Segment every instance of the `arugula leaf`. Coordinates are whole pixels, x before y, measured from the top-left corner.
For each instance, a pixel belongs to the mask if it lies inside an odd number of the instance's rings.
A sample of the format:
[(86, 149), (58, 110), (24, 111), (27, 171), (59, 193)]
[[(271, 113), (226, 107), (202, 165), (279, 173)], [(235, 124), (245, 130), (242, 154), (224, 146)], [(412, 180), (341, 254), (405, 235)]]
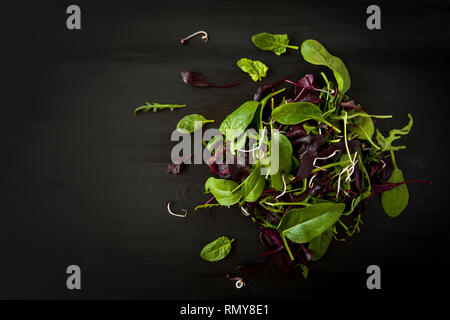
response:
[(238, 60), (237, 65), (240, 69), (249, 74), (253, 80), (254, 81), (261, 81), (264, 76), (265, 78), (268, 68), (265, 64), (260, 61), (248, 59), (249, 58), (240, 58), (242, 59)]
[(231, 243), (235, 240), (229, 238), (225, 236), (222, 236), (207, 244), (201, 251), (200, 255), (202, 259), (208, 261), (213, 262), (224, 259), (229, 253), (231, 249)]
[(169, 109), (172, 111), (174, 110), (172, 109), (185, 107), (188, 105), (168, 104), (162, 104), (154, 102), (146, 102), (146, 104), (135, 109), (134, 113), (136, 116), (138, 112), (148, 112), (152, 110), (155, 112), (159, 111), (159, 110), (168, 108)]
[(316, 261), (323, 257), (327, 250), (332, 240), (333, 236), (333, 231), (334, 227), (332, 226), (320, 235), (312, 239), (309, 243), (308, 248), (313, 252), (312, 261)]
[(282, 236), (287, 238), (296, 243), (307, 243), (327, 230), (340, 218), (345, 208), (345, 203), (334, 203), (328, 202), (326, 203), (320, 203), (308, 206), (304, 208), (296, 209), (290, 209), (283, 217), (278, 227), (278, 230)]
[[(402, 184), (388, 191), (383, 192), (381, 195), (381, 199), (382, 205), (387, 215), (391, 217), (395, 217), (399, 215), (406, 207), (408, 203), (409, 199), (409, 193), (406, 184)], [(395, 167), (392, 172), (391, 176), (388, 181), (388, 183), (399, 183), (404, 181), (403, 174), (401, 170)]]
[(203, 116), (199, 114), (191, 114), (184, 117), (178, 122), (177, 126), (177, 130), (181, 133), (191, 133), (201, 128), (205, 123), (214, 122), (214, 120), (208, 120)]
[(243, 200), (249, 202), (254, 202), (259, 199), (264, 189), (265, 184), (266, 180), (264, 176), (261, 173), (260, 166), (257, 166), (246, 179), (244, 182), (242, 193), (243, 191)]
[(241, 199), (242, 195), (242, 191), (241, 190), (234, 190), (239, 186), (237, 183), (231, 180), (219, 179), (213, 177), (209, 177), (205, 184), (205, 191), (210, 192), (214, 195), (218, 203), (225, 206), (230, 206), (237, 203)]
[(258, 107), (259, 102), (255, 101), (247, 101), (238, 108), (231, 113), (224, 119), (218, 130), (230, 140), (233, 140), (233, 138), (238, 137), (247, 127), (251, 122)]
[(289, 45), (289, 40), (287, 34), (276, 34), (264, 33), (260, 33), (252, 36), (251, 40), (255, 45), (257, 47), (261, 49), (266, 51), (270, 51), (274, 52), (278, 56), (286, 52), (286, 48), (290, 48), (293, 49), (298, 50), (298, 46)]
[(340, 95), (342, 96), (350, 89), (351, 83), (349, 73), (345, 65), (341, 59), (330, 54), (324, 46), (319, 42), (313, 39), (309, 39), (304, 41), (301, 46), (301, 53), (304, 59), (308, 62), (315, 65), (323, 65), (328, 67), (332, 70), (337, 82)]
[(412, 114), (408, 114), (409, 119), (410, 119), (408, 124), (404, 127), (401, 129), (393, 129), (389, 131), (389, 135), (386, 139), (377, 128), (376, 133), (376, 139), (381, 148), (382, 151), (395, 150), (405, 149), (407, 147), (403, 146), (392, 146), (392, 142), (398, 139), (403, 135), (405, 135), (409, 133), (412, 127), (413, 123), (413, 119), (411, 115)]

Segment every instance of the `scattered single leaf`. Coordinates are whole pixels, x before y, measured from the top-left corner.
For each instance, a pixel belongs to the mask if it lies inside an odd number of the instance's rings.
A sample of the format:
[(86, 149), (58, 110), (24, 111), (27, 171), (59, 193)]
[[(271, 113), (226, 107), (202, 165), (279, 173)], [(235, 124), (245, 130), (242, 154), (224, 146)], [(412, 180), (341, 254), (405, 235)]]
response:
[(235, 240), (229, 238), (225, 236), (221, 236), (212, 242), (208, 243), (201, 251), (200, 255), (202, 259), (208, 261), (213, 262), (221, 260), (227, 256), (231, 250), (231, 243)]
[(278, 56), (286, 52), (286, 48), (290, 48), (293, 49), (298, 50), (298, 46), (289, 45), (289, 39), (287, 34), (279, 34), (261, 33), (253, 35), (251, 39), (255, 46), (262, 50), (274, 52)]
[(247, 58), (242, 58), (237, 62), (237, 66), (242, 70), (250, 75), (253, 81), (260, 81), (265, 77), (268, 70), (268, 68), (265, 64), (260, 61), (256, 60), (252, 60)]

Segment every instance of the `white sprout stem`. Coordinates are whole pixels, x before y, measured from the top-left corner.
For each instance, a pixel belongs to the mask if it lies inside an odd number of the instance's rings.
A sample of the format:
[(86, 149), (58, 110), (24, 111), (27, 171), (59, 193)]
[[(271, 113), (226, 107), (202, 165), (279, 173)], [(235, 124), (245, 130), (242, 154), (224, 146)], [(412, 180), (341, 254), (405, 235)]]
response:
[(174, 216), (185, 218), (187, 215), (188, 210), (184, 209), (180, 209), (185, 213), (183, 214), (177, 214), (173, 212), (172, 211), (170, 207), (171, 203), (169, 201), (167, 204), (167, 209), (169, 213), (170, 214)]
[(243, 287), (244, 285), (245, 287), (245, 283), (242, 278), (238, 280), (237, 280), (235, 284), (236, 288), (239, 289)]
[(327, 170), (321, 167), (316, 165), (316, 161), (319, 160), (325, 160), (330, 158), (334, 156), (335, 155), (337, 155), (335, 154), (341, 150), (335, 150), (333, 153), (326, 157), (316, 157), (313, 162), (313, 165), (314, 167), (319, 169), (323, 171), (327, 171)]
[(312, 186), (312, 183), (314, 179), (316, 176), (317, 175), (313, 175), (310, 180), (308, 184), (308, 186), (311, 190)]
[(183, 43), (191, 38), (196, 36), (200, 34), (203, 34), (202, 39), (205, 42), (209, 41), (208, 40), (208, 34), (204, 31), (198, 31), (194, 33), (181, 40), (181, 43)]
[[(353, 173), (354, 172), (354, 168), (357, 162), (357, 160), (355, 163), (357, 152), (355, 152), (355, 155), (352, 161), (351, 157), (352, 163), (342, 169), (338, 176), (338, 182), (336, 196), (337, 199), (340, 191), (341, 174), (342, 175), (343, 173), (347, 173), (347, 177), (345, 181), (348, 181)], [(347, 196), (348, 194), (344, 189), (343, 191)]]
[(261, 148), (264, 137), (266, 133), (265, 134), (266, 130), (266, 127), (264, 127), (263, 132), (262, 132), (259, 144), (257, 147), (249, 150), (241, 149), (236, 149), (240, 152), (253, 152), (259, 150)]
[(240, 206), (241, 212), (246, 216), (250, 216), (250, 214), (244, 207)]
[(381, 159), (380, 160), (383, 164), (382, 168), (380, 169), (383, 170), (385, 168), (386, 164), (386, 162)]
[(287, 187), (285, 180), (284, 173), (282, 175), (282, 180), (284, 185), (284, 189), (282, 193), (275, 198), (276, 199), (280, 198), (282, 196), (286, 193)]

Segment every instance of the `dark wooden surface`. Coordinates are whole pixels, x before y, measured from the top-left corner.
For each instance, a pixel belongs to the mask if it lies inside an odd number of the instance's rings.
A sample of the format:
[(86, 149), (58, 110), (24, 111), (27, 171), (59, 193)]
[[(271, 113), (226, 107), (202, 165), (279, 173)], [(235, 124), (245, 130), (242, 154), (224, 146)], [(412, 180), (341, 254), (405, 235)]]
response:
[[(405, 1), (377, 1), (382, 10), (382, 30), (370, 31), (365, 27), (367, 1), (148, 1), (113, 3), (106, 1), (76, 1), (82, 10), (82, 31), (68, 31), (65, 26), (67, 0), (7, 8), (2, 24), (5, 67), (2, 106), (2, 185), (0, 289), (0, 298), (259, 299), (316, 299), (332, 295), (356, 297), (420, 295), (448, 285), (448, 154), (449, 2), (432, 0), (420, 5)], [(303, 281), (298, 274), (284, 275), (271, 266), (257, 274), (246, 276), (247, 287), (237, 291), (224, 275), (263, 251), (258, 239), (257, 227), (236, 209), (215, 209), (193, 212), (193, 207), (209, 198), (201, 193), (210, 170), (204, 165), (188, 166), (178, 177), (165, 174), (172, 145), (170, 136), (179, 119), (188, 113), (200, 113), (219, 122), (233, 109), (251, 98), (258, 85), (236, 67), (238, 58), (246, 57), (264, 61), (271, 68), (265, 81), (274, 81), (290, 73), (295, 80), (306, 73), (318, 73), (319, 69), (304, 62), (299, 53), (292, 50), (280, 57), (258, 50), (249, 40), (257, 32), (287, 33), (294, 44), (310, 38), (318, 39), (334, 54), (342, 58), (349, 69), (352, 81), (350, 96), (374, 114), (393, 114), (394, 118), (376, 122), (381, 129), (399, 128), (407, 123), (407, 112), (413, 113), (415, 123), (410, 135), (401, 139), (409, 148), (398, 153), (397, 161), (408, 179), (431, 179), (434, 185), (410, 184), (410, 205), (400, 217), (391, 220), (384, 213), (378, 199), (369, 201), (360, 234), (345, 243), (334, 242), (326, 256), (313, 266), (308, 279)], [(237, 238), (232, 253), (222, 262), (208, 263), (199, 258), (201, 248), (221, 234)], [(203, 73), (214, 83), (240, 82), (239, 86), (227, 89), (188, 87), (180, 81), (179, 71), (191, 70)], [(189, 104), (189, 108), (134, 116), (132, 110), (146, 101)], [(371, 264), (380, 265), (382, 272), (382, 293), (367, 292), (365, 268)], [(75, 263), (82, 268), (82, 291), (67, 291), (65, 268)], [(163, 203), (169, 200), (191, 211), (187, 219), (169, 216)], [(211, 38), (206, 45), (197, 37), (184, 46), (178, 44), (181, 38), (197, 30), (206, 30)]]

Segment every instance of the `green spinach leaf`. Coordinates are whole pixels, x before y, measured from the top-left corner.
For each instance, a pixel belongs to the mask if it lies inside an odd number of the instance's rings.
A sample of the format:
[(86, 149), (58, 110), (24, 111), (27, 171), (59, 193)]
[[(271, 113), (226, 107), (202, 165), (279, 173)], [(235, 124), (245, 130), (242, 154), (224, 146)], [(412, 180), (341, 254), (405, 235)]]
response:
[(312, 239), (309, 243), (309, 248), (312, 252), (313, 253), (312, 257), (312, 261), (316, 261), (323, 257), (327, 250), (332, 240), (333, 236), (333, 231), (334, 227), (332, 226), (320, 235)]
[[(370, 141), (374, 133), (375, 129), (374, 124), (371, 118), (363, 116), (359, 116), (359, 117), (354, 118), (352, 122), (357, 127), (349, 127), (349, 131), (354, 135), (354, 137), (364, 140)], [(367, 113), (362, 111), (358, 112), (361, 114), (367, 115)]]
[(323, 120), (321, 110), (315, 105), (309, 102), (295, 102), (293, 103), (287, 103), (280, 106), (276, 108), (272, 111), (272, 118), (276, 121), (282, 124), (291, 125), (297, 124), (301, 122), (313, 119), (316, 120)]
[(262, 193), (264, 189), (266, 180), (264, 176), (261, 173), (260, 166), (257, 166), (246, 179), (243, 186), (243, 200), (250, 202), (254, 202), (258, 200)]
[(345, 204), (341, 203), (330, 203), (320, 203), (312, 205), (299, 209), (290, 209), (283, 217), (278, 227), (280, 234), (294, 242), (299, 243), (307, 243), (327, 230), (340, 218), (345, 208)]
[(199, 114), (191, 114), (184, 117), (178, 122), (177, 126), (177, 130), (181, 133), (191, 133), (201, 128), (205, 123), (214, 122), (214, 120), (209, 120), (207, 119), (203, 116)]
[[(211, 192), (214, 196), (219, 204), (226, 206), (230, 206), (236, 203), (241, 199), (242, 195), (241, 189), (235, 190), (238, 185), (237, 183), (231, 180), (221, 179), (217, 179), (213, 177), (209, 177), (205, 184), (205, 192)], [(231, 191), (236, 190), (233, 192)]]
[[(283, 134), (278, 131), (273, 131), (271, 137), (272, 139), (271, 144), (272, 146), (274, 141), (278, 143), (279, 149), (278, 147), (279, 168), (280, 172), (283, 171), (285, 175), (290, 173), (292, 168), (292, 162), (293, 148), (291, 143), (287, 137)], [(275, 154), (275, 150), (271, 149), (271, 159)]]
[(201, 251), (200, 255), (203, 260), (210, 261), (212, 262), (221, 260), (226, 257), (229, 253), (231, 249), (231, 243), (235, 240), (229, 238), (225, 236), (222, 236), (212, 242), (208, 243)]
[(265, 77), (268, 70), (268, 67), (263, 63), (261, 61), (253, 60), (246, 58), (240, 58), (242, 59), (238, 60), (237, 65), (240, 69), (249, 74), (253, 80), (254, 82), (262, 80), (263, 77)]
[(232, 140), (242, 134), (247, 127), (251, 122), (258, 107), (259, 102), (255, 101), (247, 101), (241, 105), (241, 106), (231, 113), (224, 119), (219, 128), (220, 132), (228, 138), (226, 139)]
[(328, 67), (332, 70), (335, 77), (338, 85), (338, 89), (341, 96), (347, 92), (351, 85), (349, 73), (345, 65), (341, 59), (330, 54), (324, 46), (319, 42), (315, 40), (311, 39), (303, 42), (301, 46), (301, 53), (304, 59), (308, 62), (315, 65), (323, 65)]
[[(406, 207), (408, 203), (409, 199), (409, 193), (406, 184), (402, 184), (388, 191), (383, 192), (381, 195), (381, 199), (382, 205), (387, 215), (391, 217), (395, 217), (399, 215)], [(391, 176), (388, 181), (390, 183), (397, 183), (405, 181), (401, 170), (395, 167), (392, 172)]]
[(286, 48), (289, 48), (298, 50), (298, 46), (289, 45), (289, 39), (287, 34), (276, 34), (265, 33), (261, 33), (253, 35), (251, 39), (255, 46), (263, 50), (268, 51), (273, 51), (276, 55), (280, 55), (286, 52)]

